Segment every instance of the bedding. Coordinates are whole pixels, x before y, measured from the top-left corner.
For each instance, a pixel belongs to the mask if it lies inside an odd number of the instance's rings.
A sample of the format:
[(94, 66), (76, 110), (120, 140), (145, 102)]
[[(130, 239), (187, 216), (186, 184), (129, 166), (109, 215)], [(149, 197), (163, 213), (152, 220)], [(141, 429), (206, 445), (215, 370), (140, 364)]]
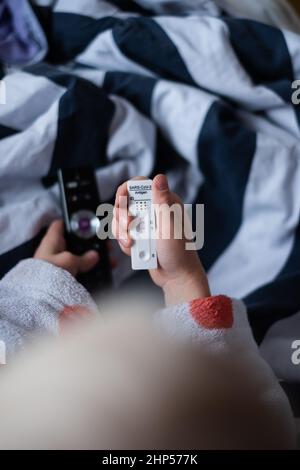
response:
[[(2, 65), (8, 101), (0, 107), (0, 270), (1, 277), (20, 260), (31, 256), (49, 223), (61, 214), (56, 177), (57, 169), (89, 164), (95, 168), (102, 201), (113, 201), (115, 190), (121, 182), (136, 175), (152, 176), (160, 171), (167, 174), (172, 188), (189, 204), (205, 204), (205, 245), (199, 254), (208, 273), (212, 292), (245, 300), (251, 325), (262, 352), (281, 380), (300, 382), (300, 367), (292, 364), (293, 342), (300, 339), (300, 107), (292, 103), (292, 82), (300, 77), (300, 35), (251, 19), (235, 17), (212, 1), (187, 2), (100, 0), (59, 0), (54, 2), (33, 2), (34, 11), (47, 37), (47, 55), (43, 61), (21, 68)], [(130, 273), (128, 260), (122, 259), (115, 275), (116, 284), (120, 284)]]

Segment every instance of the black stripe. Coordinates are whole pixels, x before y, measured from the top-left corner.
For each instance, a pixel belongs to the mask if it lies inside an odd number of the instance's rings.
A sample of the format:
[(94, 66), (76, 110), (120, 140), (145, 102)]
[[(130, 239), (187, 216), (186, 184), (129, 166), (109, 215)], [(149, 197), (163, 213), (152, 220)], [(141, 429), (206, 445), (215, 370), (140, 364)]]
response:
[(121, 10), (127, 12), (137, 13), (144, 16), (149, 16), (153, 13), (150, 10), (145, 8), (140, 5), (139, 5), (132, 0), (109, 0), (109, 3), (113, 4)]
[(219, 102), (215, 102), (210, 108), (200, 134), (198, 144), (199, 166), (204, 175), (205, 181), (198, 195), (198, 202), (205, 204), (205, 244), (200, 254), (204, 265), (207, 271), (223, 252), (233, 239), (241, 225), (244, 197), (250, 171), (256, 148), (256, 134), (241, 125), (230, 108)]
[(59, 109), (58, 132), (49, 175), (56, 173), (58, 168), (80, 167), (86, 165), (96, 168), (103, 166), (107, 163), (106, 152), (108, 140), (108, 132), (114, 113), (114, 105), (108, 98), (102, 90), (89, 82), (72, 77), (68, 82), (68, 90), (63, 96), (60, 101)]
[(297, 105), (293, 104), (291, 105), (295, 108), (294, 109), (296, 115), (297, 121), (298, 119), (299, 126), (300, 128), (300, 105)]
[(188, 166), (188, 164), (184, 158), (178, 153), (170, 143), (164, 136), (161, 131), (157, 127), (156, 146), (156, 157), (153, 172), (151, 176), (152, 178), (160, 173), (166, 173), (171, 170), (175, 170), (179, 172)]
[(115, 17), (104, 17), (97, 19), (79, 14), (71, 13), (56, 12), (47, 17), (47, 23), (43, 25), (47, 33), (49, 46), (48, 61), (54, 63), (64, 63), (73, 59), (79, 54), (84, 51), (89, 44), (100, 34), (105, 31), (114, 28), (117, 24), (122, 24), (123, 20)]
[(271, 89), (294, 108), (299, 123), (300, 125), (300, 112), (299, 108), (292, 104), (292, 83), (295, 79), (294, 74), (293, 65), (285, 39), (282, 31), (276, 28), (256, 21), (243, 19), (234, 19), (230, 18), (224, 20), (229, 28), (232, 46), (239, 60), (255, 84), (262, 84)]
[(52, 28), (53, 8), (52, 6), (43, 6), (37, 5), (31, 1), (31, 7), (33, 10), (47, 38), (48, 43), (50, 43), (51, 39)]
[(142, 75), (119, 72), (107, 72), (103, 86), (103, 88), (110, 93), (122, 96), (132, 103), (139, 111), (151, 118), (151, 106), (153, 90), (157, 82), (156, 80), (150, 77), (140, 76)]
[(187, 84), (196, 85), (189, 72), (176, 47), (161, 27), (153, 20), (149, 18), (130, 18), (118, 26), (113, 29), (114, 40), (119, 48), (127, 57), (157, 74), (161, 77), (171, 80), (176, 80)]
[(291, 316), (299, 311), (299, 292), (300, 274), (300, 270), (296, 275), (282, 276), (275, 280), (271, 283), (259, 289), (254, 293), (251, 294), (244, 299), (248, 309), (249, 320), (255, 338), (259, 345), (263, 340), (268, 330), (275, 322)]
[(96, 169), (107, 164), (106, 151), (108, 140), (108, 132), (115, 109), (113, 102), (109, 99), (103, 90), (87, 80), (59, 71), (52, 67), (42, 65), (30, 68), (31, 73), (44, 76), (67, 89), (63, 96), (61, 97), (59, 105), (58, 126), (57, 136), (51, 166), (47, 178), (55, 177), (57, 172), (58, 168), (73, 168), (85, 166), (91, 166)]
[(0, 279), (11, 269), (20, 261), (24, 259), (31, 258), (33, 255), (41, 240), (45, 234), (46, 229), (42, 229), (36, 236), (30, 240), (7, 252), (0, 255)]
[[(182, 83), (196, 87), (211, 94), (211, 90), (196, 83), (190, 73), (177, 48), (162, 27), (152, 19), (148, 18), (129, 18), (121, 24), (113, 29), (113, 33), (114, 39), (119, 49), (131, 60), (143, 66), (157, 75), (161, 78)], [(214, 92), (221, 98), (230, 104), (230, 100), (220, 92)]]
[(225, 20), (230, 32), (230, 37), (233, 49), (241, 63), (255, 84), (262, 84), (272, 90), (294, 109), (299, 124), (300, 126), (300, 108), (292, 103), (292, 82), (298, 78), (294, 76), (294, 72), (292, 60), (282, 31), (276, 28), (256, 21), (243, 19), (234, 19), (230, 18)]
[(11, 136), (16, 134), (20, 132), (20, 131), (4, 125), (0, 124), (0, 140)]
[(250, 322), (257, 342), (261, 343), (268, 330), (274, 323), (297, 313), (300, 309), (300, 222), (295, 232), (295, 239), (293, 248), (283, 268), (276, 278), (270, 283), (262, 287), (249, 295), (244, 299), (248, 309)]

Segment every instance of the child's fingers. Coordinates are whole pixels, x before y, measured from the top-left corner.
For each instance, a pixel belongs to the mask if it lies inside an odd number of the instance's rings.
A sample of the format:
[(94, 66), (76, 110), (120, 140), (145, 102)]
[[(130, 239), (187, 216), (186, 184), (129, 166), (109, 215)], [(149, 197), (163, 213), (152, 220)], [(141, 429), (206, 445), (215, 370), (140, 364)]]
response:
[(53, 260), (56, 266), (58, 266), (70, 272), (74, 277), (79, 273), (84, 273), (90, 271), (99, 261), (99, 256), (98, 252), (94, 251), (89, 251), (81, 256), (77, 256), (69, 252), (65, 251), (55, 256)]
[(113, 235), (116, 240), (119, 240), (120, 236), (119, 219), (119, 209), (115, 207), (114, 210), (113, 218), (112, 223), (112, 231)]
[[(118, 208), (122, 208), (127, 209), (128, 205), (128, 199), (127, 182), (125, 182), (121, 185), (120, 185), (117, 191), (115, 201), (115, 207)], [(143, 176), (138, 176), (133, 178), (129, 181), (142, 180), (146, 180), (147, 178)]]
[[(113, 224), (112, 228), (114, 237), (118, 240), (123, 236), (124, 238), (124, 220), (128, 214), (128, 203), (127, 188), (127, 184), (125, 181), (118, 189), (116, 194), (114, 210)], [(120, 227), (120, 219), (122, 219), (121, 222), (122, 225)]]
[(123, 203), (126, 203), (125, 206), (127, 207), (127, 201), (126, 201), (128, 196), (127, 189), (127, 182), (126, 182), (119, 186), (119, 187), (116, 194), (115, 203), (115, 208), (121, 208), (119, 207), (123, 205)]
[(93, 268), (98, 264), (99, 260), (100, 260), (99, 253), (95, 251), (89, 251), (83, 255), (79, 257), (77, 257), (78, 259), (78, 272), (83, 273), (90, 271)]
[(156, 218), (158, 229), (158, 236), (164, 240), (173, 239), (177, 239), (184, 240), (184, 236), (183, 223), (185, 223), (184, 208), (181, 200), (176, 194), (170, 191), (167, 179), (165, 175), (160, 174), (155, 177), (153, 181), (153, 201), (155, 205), (156, 213)]
[(62, 220), (57, 220), (52, 223), (48, 229), (37, 250), (36, 254), (42, 256), (46, 256), (58, 253), (66, 249), (66, 244), (64, 236), (64, 225)]
[[(118, 188), (116, 195), (113, 220), (112, 227), (113, 235), (118, 241), (121, 249), (126, 255), (130, 255), (131, 247), (133, 242), (130, 235), (129, 228), (131, 224), (134, 219), (128, 212), (128, 200), (127, 181)], [(139, 176), (132, 179), (133, 180), (145, 180), (146, 178), (142, 176)]]
[(121, 250), (125, 255), (130, 256), (131, 254), (131, 247), (126, 247), (120, 243), (119, 242), (119, 246)]
[(158, 205), (161, 204), (165, 204), (171, 206), (174, 204), (178, 204), (182, 206), (182, 202), (180, 198), (174, 193), (170, 191), (167, 177), (162, 174), (158, 174), (153, 180), (153, 203)]
[(156, 204), (165, 204), (169, 205), (173, 202), (171, 197), (171, 193), (169, 189), (168, 181), (165, 175), (161, 174), (159, 174), (154, 178), (153, 183), (153, 202)]
[(120, 242), (122, 241), (125, 246), (127, 246), (128, 240), (128, 223), (129, 225), (128, 216), (129, 216), (128, 211), (128, 202), (127, 187), (127, 183), (123, 183), (118, 189), (116, 196), (114, 215), (115, 223), (114, 227), (115, 233), (115, 238)]
[(119, 240), (125, 247), (129, 247), (131, 244), (131, 240), (129, 232), (129, 226), (131, 222), (134, 219), (126, 212), (123, 211), (119, 213), (119, 222), (118, 226), (119, 230)]
[(121, 250), (127, 255), (130, 255), (130, 251), (131, 241), (129, 238), (129, 245), (127, 246), (125, 242), (121, 243), (119, 225), (119, 210), (115, 208), (113, 221), (112, 222), (112, 229), (113, 235), (118, 242)]
[(115, 208), (113, 221), (112, 225), (112, 229), (114, 237), (118, 240), (119, 244), (121, 244), (127, 248), (131, 246), (132, 242), (129, 232), (129, 226), (133, 219), (128, 213), (127, 210), (122, 212), (120, 208)]

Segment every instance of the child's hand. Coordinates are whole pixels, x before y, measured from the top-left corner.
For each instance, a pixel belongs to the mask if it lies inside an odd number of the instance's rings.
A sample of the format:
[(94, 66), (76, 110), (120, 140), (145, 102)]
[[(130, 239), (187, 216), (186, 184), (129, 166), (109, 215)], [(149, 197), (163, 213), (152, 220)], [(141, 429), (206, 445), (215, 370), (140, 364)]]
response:
[(57, 220), (51, 224), (45, 236), (41, 242), (35, 253), (34, 258), (46, 261), (56, 266), (66, 270), (75, 276), (79, 273), (84, 273), (90, 271), (99, 261), (99, 254), (95, 251), (90, 251), (81, 256), (74, 255), (66, 250), (66, 243), (64, 237), (64, 229), (62, 220)]
[[(186, 250), (185, 246), (186, 242), (185, 238), (181, 239), (177, 239), (173, 238), (175, 219), (179, 214), (174, 215), (174, 219), (168, 217), (168, 211), (164, 214), (164, 210), (161, 210), (159, 216), (159, 229), (157, 244), (158, 261), (159, 265), (158, 269), (149, 271), (152, 279), (156, 285), (162, 288), (164, 292), (167, 304), (173, 304), (187, 302), (199, 298), (210, 296), (209, 288), (207, 279), (196, 250)], [(114, 235), (117, 239), (123, 252), (130, 256), (131, 247), (134, 241), (132, 241), (128, 230), (132, 218), (129, 217), (127, 208), (121, 206), (120, 201), (120, 197), (127, 197), (127, 182), (119, 187), (117, 192), (115, 206), (113, 226)], [(169, 190), (167, 178), (163, 175), (157, 175), (153, 181), (153, 203), (157, 205), (166, 205), (168, 207), (174, 204), (182, 204), (178, 196)], [(169, 224), (171, 224), (170, 239), (163, 239), (162, 233), (167, 233), (163, 230), (168, 230)], [(144, 179), (139, 176), (138, 180)]]

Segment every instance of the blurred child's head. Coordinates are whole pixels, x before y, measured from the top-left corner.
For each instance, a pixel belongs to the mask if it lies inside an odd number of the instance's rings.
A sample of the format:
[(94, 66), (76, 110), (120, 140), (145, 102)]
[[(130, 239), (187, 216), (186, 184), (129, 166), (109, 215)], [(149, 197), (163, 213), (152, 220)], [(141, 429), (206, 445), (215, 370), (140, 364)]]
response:
[(215, 358), (197, 346), (180, 345), (158, 333), (147, 315), (122, 313), (109, 315), (79, 326), (59, 338), (33, 347), (32, 351), (15, 360), (15, 364), (1, 370), (0, 381), (0, 448), (69, 449), (203, 449), (258, 448), (284, 448), (289, 446), (289, 439), (281, 428), (281, 418), (255, 395), (256, 385), (238, 360), (233, 364), (221, 358)]

